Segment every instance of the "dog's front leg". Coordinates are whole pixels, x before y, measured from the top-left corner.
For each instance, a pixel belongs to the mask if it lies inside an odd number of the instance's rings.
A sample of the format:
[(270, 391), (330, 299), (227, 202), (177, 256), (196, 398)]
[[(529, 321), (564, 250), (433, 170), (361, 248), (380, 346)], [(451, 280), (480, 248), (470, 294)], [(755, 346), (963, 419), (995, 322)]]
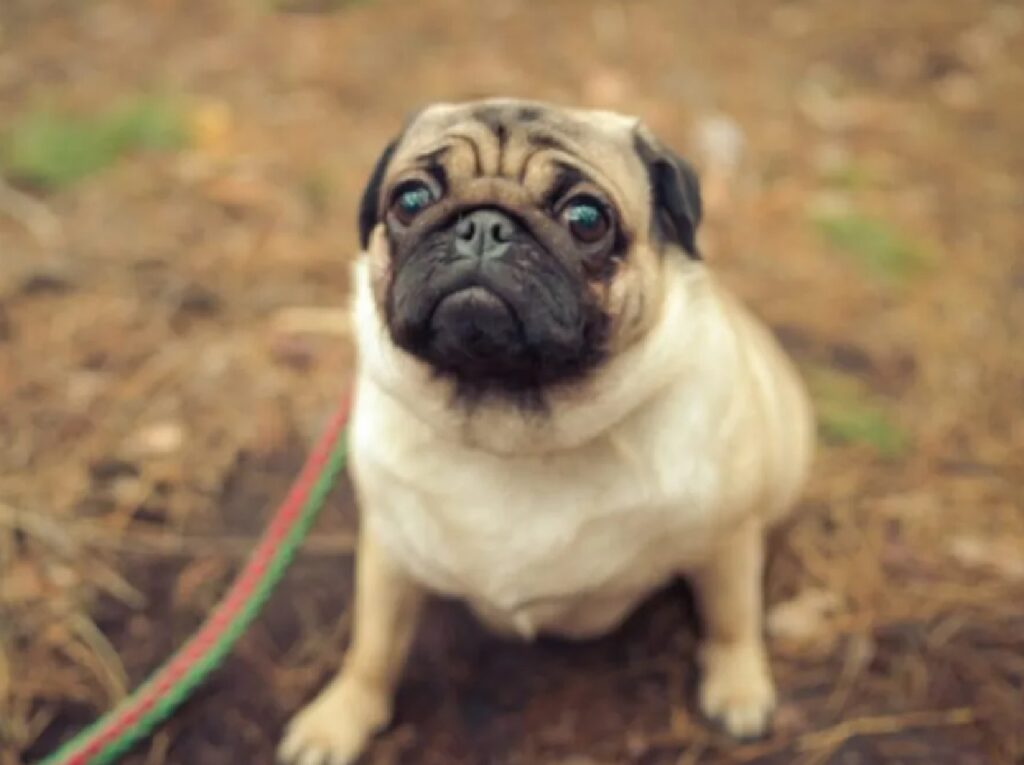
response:
[(349, 765), (363, 752), (372, 736), (388, 724), (392, 713), (393, 695), (414, 635), (423, 599), (423, 592), (378, 544), (364, 523), (357, 551), (355, 609), (351, 642), (341, 670), (322, 692), (290, 722), (279, 750), (279, 761), (293, 765)]
[(709, 718), (721, 724), (730, 735), (741, 738), (761, 735), (766, 731), (775, 702), (775, 694), (762, 632), (764, 544), (764, 529), (759, 519), (751, 518), (743, 523), (692, 577), (703, 620), (705, 636), (700, 653), (702, 674), (699, 691), (701, 709)]

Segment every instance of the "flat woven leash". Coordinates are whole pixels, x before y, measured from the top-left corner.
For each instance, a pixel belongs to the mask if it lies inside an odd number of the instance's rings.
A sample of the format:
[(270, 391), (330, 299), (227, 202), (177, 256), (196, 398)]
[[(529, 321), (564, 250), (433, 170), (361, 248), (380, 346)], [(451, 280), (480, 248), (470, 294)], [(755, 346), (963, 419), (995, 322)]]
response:
[(116, 761), (174, 712), (211, 673), (217, 669), (259, 613), (291, 562), (322, 507), (346, 460), (345, 427), (350, 413), (350, 400), (346, 397), (338, 406), (286, 497), (276, 511), (234, 582), (194, 635), (123, 702), (36, 765), (104, 765)]

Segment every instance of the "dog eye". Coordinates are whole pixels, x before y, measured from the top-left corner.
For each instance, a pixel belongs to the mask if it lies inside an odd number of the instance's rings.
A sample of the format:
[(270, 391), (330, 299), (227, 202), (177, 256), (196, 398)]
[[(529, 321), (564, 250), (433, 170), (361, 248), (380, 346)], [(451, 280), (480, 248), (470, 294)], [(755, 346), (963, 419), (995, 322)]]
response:
[(433, 190), (425, 183), (421, 181), (410, 181), (399, 186), (394, 195), (393, 208), (394, 214), (403, 225), (409, 225), (417, 215), (436, 201), (436, 196)]
[(602, 240), (607, 234), (611, 227), (611, 223), (601, 203), (592, 197), (582, 196), (574, 199), (566, 206), (562, 214), (563, 221), (577, 240), (586, 244), (592, 244)]

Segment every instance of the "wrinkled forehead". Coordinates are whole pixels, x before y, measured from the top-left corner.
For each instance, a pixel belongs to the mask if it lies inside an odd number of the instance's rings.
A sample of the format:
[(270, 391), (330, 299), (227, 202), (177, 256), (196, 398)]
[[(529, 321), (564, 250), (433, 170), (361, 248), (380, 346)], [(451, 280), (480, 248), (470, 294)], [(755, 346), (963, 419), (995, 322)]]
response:
[(483, 176), (503, 176), (522, 180), (528, 163), (556, 158), (560, 162), (576, 166), (618, 197), (631, 197), (629, 190), (644, 182), (644, 168), (635, 148), (638, 119), (606, 111), (568, 109), (537, 102), (503, 99), (496, 99), (460, 104), (435, 104), (416, 115), (408, 125), (394, 156), (390, 176), (436, 152), (442, 152), (456, 145), (471, 155), (472, 164), (467, 173)]
[(461, 123), (478, 122), (492, 129), (502, 126), (527, 132), (550, 132), (566, 137), (590, 138), (597, 140), (604, 137), (620, 140), (630, 135), (638, 123), (637, 118), (608, 111), (565, 108), (542, 102), (513, 99), (489, 99), (464, 103), (439, 103), (431, 105), (415, 116), (410, 126), (410, 131), (421, 128), (434, 131), (447, 129)]

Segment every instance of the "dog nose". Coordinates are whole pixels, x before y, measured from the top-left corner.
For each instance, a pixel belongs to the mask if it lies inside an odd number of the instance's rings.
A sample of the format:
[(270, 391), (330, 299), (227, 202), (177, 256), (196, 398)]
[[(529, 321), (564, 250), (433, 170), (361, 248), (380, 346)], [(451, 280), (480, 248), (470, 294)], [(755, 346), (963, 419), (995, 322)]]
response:
[(499, 211), (488, 209), (480, 209), (467, 214), (458, 221), (455, 228), (455, 246), (458, 254), (469, 257), (492, 258), (500, 256), (507, 250), (517, 226), (512, 219)]

